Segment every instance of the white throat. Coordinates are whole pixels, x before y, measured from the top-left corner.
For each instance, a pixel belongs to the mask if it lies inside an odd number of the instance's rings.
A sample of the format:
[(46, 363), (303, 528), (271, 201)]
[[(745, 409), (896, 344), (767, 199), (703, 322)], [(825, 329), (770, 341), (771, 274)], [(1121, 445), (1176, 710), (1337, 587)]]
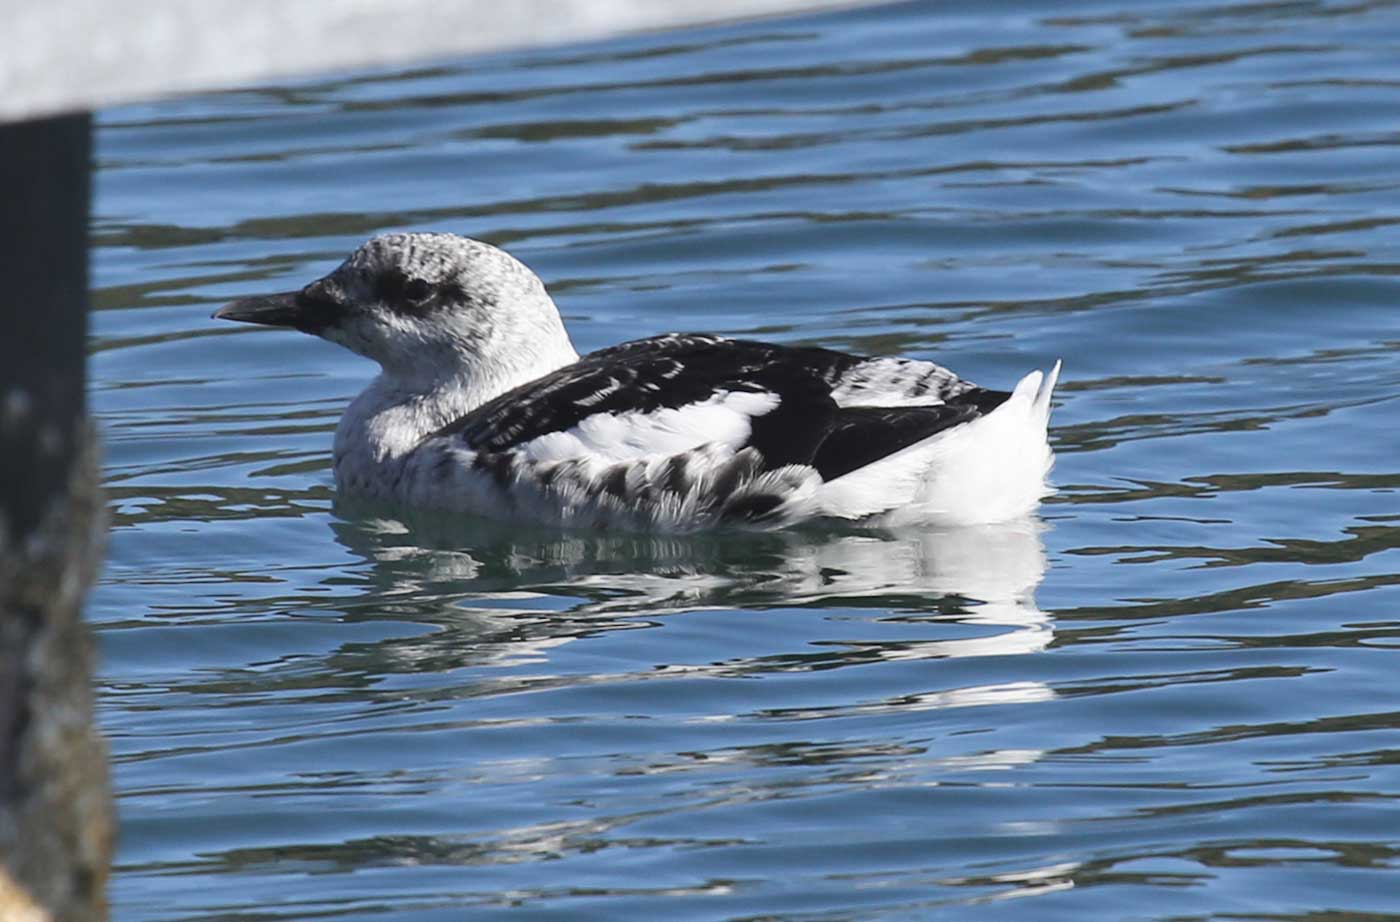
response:
[(382, 468), (393, 465), (420, 444), (426, 437), (500, 395), (578, 360), (578, 356), (565, 336), (551, 344), (537, 343), (536, 348), (493, 357), (495, 362), (480, 356), (464, 359), (453, 373), (424, 368), (413, 374), (385, 368), (347, 408), (336, 429), (334, 451), (336, 477), (339, 482), (357, 482), (362, 488), (371, 483), (383, 483)]

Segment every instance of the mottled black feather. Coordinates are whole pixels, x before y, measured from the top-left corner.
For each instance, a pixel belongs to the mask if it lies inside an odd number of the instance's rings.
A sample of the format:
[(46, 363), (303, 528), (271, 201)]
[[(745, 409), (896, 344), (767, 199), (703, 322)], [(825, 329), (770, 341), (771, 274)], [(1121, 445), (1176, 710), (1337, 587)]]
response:
[(1011, 397), (1011, 392), (990, 389), (979, 387), (973, 387), (968, 390), (949, 398), (948, 403), (975, 407), (979, 415), (985, 415), (995, 409)]
[[(497, 397), (429, 437), (456, 435), (485, 457), (498, 458), (515, 447), (549, 433), (567, 430), (598, 413), (644, 413), (701, 403), (720, 391), (768, 392), (779, 396), (778, 407), (752, 419), (748, 450), (737, 455), (717, 471), (716, 493), (726, 496), (758, 472), (792, 464), (813, 466), (825, 480), (834, 479), (988, 412), (1006, 400), (1010, 393), (974, 387), (951, 397), (943, 405), (913, 407), (837, 407), (830, 391), (846, 372), (866, 358), (818, 348), (795, 347), (695, 334), (675, 334), (625, 343), (593, 353), (575, 363)], [(663, 488), (682, 493), (685, 488), (687, 459), (680, 454), (669, 460)], [(604, 478), (603, 489), (621, 497), (626, 489), (625, 465), (618, 465)], [(731, 514), (751, 519), (769, 511), (764, 500), (746, 500)], [(508, 468), (487, 465), (498, 481), (508, 478)]]
[(720, 520), (726, 523), (757, 523), (770, 519), (774, 511), (782, 504), (783, 500), (781, 496), (769, 493), (757, 493), (746, 495), (725, 505), (721, 511)]
[(912, 407), (850, 407), (839, 409), (826, 437), (808, 462), (828, 481), (861, 468), (939, 433), (990, 412), (1011, 396), (1009, 392), (972, 388), (940, 405)]
[(474, 450), (503, 451), (543, 435), (572, 428), (588, 416), (600, 413), (644, 413), (702, 402), (722, 390), (776, 393), (784, 407), (771, 437), (764, 433), (766, 416), (755, 421), (754, 438), (781, 454), (793, 454), (778, 448), (798, 417), (805, 415), (817, 430), (836, 408), (829, 395), (830, 385), (862, 358), (819, 348), (794, 347), (701, 335), (670, 335), (626, 343), (587, 355), (579, 361), (505, 393), (434, 433), (432, 437), (458, 433)]
[(850, 407), (839, 409), (826, 437), (808, 462), (828, 481), (861, 468), (939, 433), (990, 412), (1011, 396), (1009, 392), (972, 388), (941, 405), (910, 407)]
[(977, 414), (974, 407), (939, 405), (929, 407), (893, 408), (853, 407), (839, 410), (830, 431), (809, 462), (828, 481), (874, 462), (951, 427), (970, 420)]

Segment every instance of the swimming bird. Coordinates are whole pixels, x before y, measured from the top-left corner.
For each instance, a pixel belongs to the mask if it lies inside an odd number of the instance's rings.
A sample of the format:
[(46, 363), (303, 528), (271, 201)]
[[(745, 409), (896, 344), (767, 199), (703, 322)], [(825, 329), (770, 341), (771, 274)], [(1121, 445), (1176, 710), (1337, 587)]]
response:
[(730, 525), (776, 527), (819, 517), (890, 526), (914, 522), (987, 523), (1021, 517), (1047, 492), (1046, 479), (1053, 457), (1046, 438), (1051, 396), (1060, 368), (1030, 372), (1009, 392), (982, 388), (931, 362), (899, 357), (873, 357), (697, 333), (674, 333), (627, 342), (579, 357), (545, 286), (528, 267), (495, 246), (449, 233), (394, 233), (371, 238), (331, 273), (297, 291), (240, 299), (215, 311), (214, 318), (289, 328), (319, 336), (378, 363), (381, 372), (347, 408), (334, 435), (334, 475), (339, 492), (411, 506), (568, 525), (683, 531)]

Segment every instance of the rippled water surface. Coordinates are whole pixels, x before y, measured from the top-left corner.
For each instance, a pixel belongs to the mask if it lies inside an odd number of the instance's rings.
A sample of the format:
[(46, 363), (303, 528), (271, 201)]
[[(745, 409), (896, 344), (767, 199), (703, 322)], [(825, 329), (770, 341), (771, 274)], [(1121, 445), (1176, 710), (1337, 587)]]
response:
[[(1389, 2), (909, 4), (336, 77), (107, 111), (100, 118), (91, 399), (104, 427), (113, 525), (108, 566), (89, 608), (102, 651), (100, 713), (114, 753), (122, 833), (112, 893), (117, 920), (697, 919), (1374, 920), (1400, 916), (1400, 6)], [(992, 387), (1062, 356), (1067, 370), (1054, 421), (1059, 491), (1032, 525), (887, 534), (823, 531), (667, 538), (557, 531), (430, 518), (402, 521), (335, 502), (328, 463), (337, 413), (372, 373), (364, 361), (311, 338), (208, 321), (223, 300), (309, 281), (372, 232), (403, 228), (461, 231), (507, 246), (547, 279), (582, 350), (671, 329), (711, 330), (939, 360)]]

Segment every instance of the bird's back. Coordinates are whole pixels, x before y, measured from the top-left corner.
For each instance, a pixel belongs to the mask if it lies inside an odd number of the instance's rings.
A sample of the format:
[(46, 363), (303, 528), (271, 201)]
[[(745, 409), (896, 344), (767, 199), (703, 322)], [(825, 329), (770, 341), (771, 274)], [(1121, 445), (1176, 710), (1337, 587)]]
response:
[(497, 397), (431, 434), (418, 449), (418, 499), (436, 504), (480, 504), (486, 495), (497, 514), (597, 523), (618, 521), (650, 527), (687, 528), (741, 521), (774, 525), (820, 515), (867, 519), (923, 499), (909, 454), (995, 414), (1013, 395), (977, 387), (933, 363), (857, 356), (834, 351), (692, 334), (675, 334), (621, 344), (595, 353)]

